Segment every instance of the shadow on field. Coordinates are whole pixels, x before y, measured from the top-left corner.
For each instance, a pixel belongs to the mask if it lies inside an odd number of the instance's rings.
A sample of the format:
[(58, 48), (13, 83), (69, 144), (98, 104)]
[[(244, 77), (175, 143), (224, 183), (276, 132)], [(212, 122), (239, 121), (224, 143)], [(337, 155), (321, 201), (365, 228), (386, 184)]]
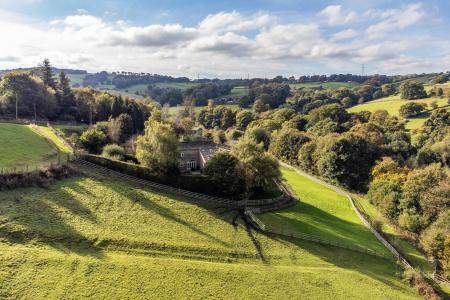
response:
[[(312, 242), (271, 234), (265, 234), (270, 238), (283, 244), (297, 247), (314, 255), (335, 266), (346, 270), (360, 273), (373, 279), (381, 282), (389, 286), (393, 289), (400, 291), (410, 291), (407, 284), (401, 285), (398, 280), (401, 276), (402, 268), (392, 260), (377, 257), (370, 255), (331, 246), (326, 246)], [(295, 255), (289, 259), (300, 262), (302, 258), (297, 255)], [(356, 282), (348, 284), (358, 284)], [(329, 271), (320, 271), (323, 272), (331, 272)]]
[[(53, 187), (49, 190), (43, 189), (19, 189), (8, 193), (8, 195), (3, 194), (0, 200), (0, 239), (13, 243), (42, 243), (64, 252), (68, 252), (72, 251), (80, 255), (94, 256), (99, 258), (103, 256), (101, 250), (95, 246), (95, 241), (87, 238), (66, 222), (61, 211), (66, 211), (71, 215), (76, 215), (81, 218), (87, 219), (91, 222), (96, 222), (96, 218), (89, 209), (72, 196), (73, 191), (67, 188)], [(47, 197), (43, 196), (44, 192), (46, 195), (56, 192), (60, 195), (62, 191), (64, 196), (58, 197)]]
[(326, 239), (342, 243), (346, 245), (352, 245), (364, 247), (378, 252), (383, 251), (383, 254), (388, 254), (384, 250), (382, 246), (371, 232), (363, 224), (351, 222), (331, 214), (305, 202), (299, 202), (294, 206), (286, 209), (277, 213), (273, 213), (271, 218), (262, 218), (263, 222), (271, 227), (290, 232), (299, 232), (316, 236)]
[[(149, 201), (143, 193), (139, 189), (147, 189), (140, 187), (137, 189), (129, 188), (124, 193), (124, 190), (114, 185), (109, 185), (107, 186), (116, 192), (116, 193), (120, 194), (129, 200), (135, 203), (140, 205), (144, 208), (152, 211), (162, 216), (167, 219), (178, 223), (186, 227), (190, 230), (211, 240), (224, 246), (229, 247), (229, 244), (204, 231), (200, 230), (197, 226), (186, 221), (177, 216), (172, 210), (161, 205), (154, 201)], [(217, 218), (221, 217), (216, 213), (211, 211), (211, 207), (208, 207), (184, 200), (180, 198), (170, 195), (169, 197), (181, 202), (190, 203), (188, 204), (196, 205), (206, 210), (212, 214)], [(165, 197), (165, 194), (152, 191), (155, 195), (159, 195), (160, 198)]]

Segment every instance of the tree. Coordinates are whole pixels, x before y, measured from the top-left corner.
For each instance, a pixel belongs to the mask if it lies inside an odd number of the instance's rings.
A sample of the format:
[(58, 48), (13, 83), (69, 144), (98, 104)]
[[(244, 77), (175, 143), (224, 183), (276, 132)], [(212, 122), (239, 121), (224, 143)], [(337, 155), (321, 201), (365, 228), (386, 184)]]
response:
[(105, 134), (100, 130), (94, 128), (90, 128), (86, 130), (85, 130), (80, 137), (80, 142), (83, 148), (90, 152), (95, 154), (99, 153), (102, 148), (106, 143), (107, 142), (107, 138)]
[(370, 202), (376, 206), (383, 214), (392, 220), (396, 220), (398, 213), (398, 207), (401, 197), (401, 186), (397, 183), (383, 180), (381, 181), (377, 181), (371, 184), (367, 196)]
[(123, 101), (121, 96), (117, 96), (119, 97), (115, 97), (111, 105), (111, 116), (114, 118), (118, 117), (122, 112), (123, 110)]
[(272, 186), (273, 182), (281, 178), (278, 161), (269, 154), (265, 152), (262, 144), (258, 144), (253, 140), (244, 137), (239, 140), (232, 149), (232, 152), (242, 163), (248, 189), (266, 189)]
[(50, 63), (49, 59), (45, 58), (42, 63), (40, 67), (40, 76), (42, 80), (46, 86), (51, 88), (54, 90), (56, 90), (56, 82), (53, 76), (52, 67)]
[(318, 145), (314, 154), (317, 158), (317, 172), (323, 176), (352, 189), (364, 189), (366, 183), (369, 178), (369, 173), (375, 161), (374, 151), (363, 137), (352, 133), (348, 133), (340, 136), (329, 136), (323, 137)]
[(409, 118), (414, 116), (426, 110), (427, 104), (423, 103), (410, 102), (405, 104), (404, 104), (400, 107), (399, 112), (400, 116), (404, 117), (405, 118)]
[(325, 119), (329, 119), (337, 124), (341, 124), (349, 120), (349, 115), (345, 109), (341, 106), (337, 104), (329, 104), (320, 107), (311, 111), (308, 115), (309, 121), (308, 126), (312, 126), (320, 121)]
[(439, 75), (433, 78), (432, 81), (433, 84), (439, 84), (446, 83), (448, 79), (447, 76), (442, 74), (443, 75)]
[(269, 105), (264, 103), (261, 99), (257, 99), (254, 103), (252, 108), (254, 113), (258, 114), (266, 111), (270, 108)]
[(46, 87), (40, 78), (33, 76), (28, 72), (18, 71), (14, 71), (8, 73), (2, 77), (0, 84), (0, 91), (3, 95), (2, 100), (2, 104), (7, 112), (16, 114), (19, 117), (33, 117), (33, 119), (39, 117), (54, 118), (56, 107), (56, 101), (54, 91)]
[(419, 82), (415, 81), (410, 81), (408, 80), (401, 84), (399, 89), (400, 91), (400, 97), (403, 99), (409, 99), (407, 100), (426, 98), (427, 96), (426, 92), (425, 92), (423, 84)]
[(297, 161), (299, 151), (304, 144), (310, 141), (310, 138), (306, 134), (299, 131), (295, 129), (287, 128), (285, 127), (273, 135), (269, 150), (274, 156), (278, 158), (287, 162), (295, 164)]
[(245, 130), (250, 122), (253, 121), (254, 117), (252, 113), (251, 112), (246, 110), (242, 110), (236, 114), (236, 125), (239, 129), (244, 130)]
[(76, 109), (76, 106), (75, 97), (70, 86), (70, 81), (67, 77), (63, 70), (61, 71), (59, 75), (59, 82), (58, 89), (60, 100), (60, 114), (65, 115), (74, 114)]
[(253, 127), (255, 128), (250, 128), (246, 130), (245, 136), (250, 139), (254, 141), (255, 141), (255, 143), (259, 144), (263, 143), (264, 149), (268, 150), (270, 143), (270, 134), (263, 128), (257, 127)]
[(116, 118), (111, 120), (109, 123), (108, 129), (108, 133), (111, 139), (114, 143), (118, 143), (120, 144), (125, 142), (130, 138), (133, 133), (133, 122), (131, 118), (128, 114), (121, 114)]
[(228, 151), (217, 151), (213, 156), (207, 163), (204, 170), (204, 173), (213, 180), (216, 185), (221, 188), (218, 189), (223, 195), (230, 196), (230, 195), (235, 196), (244, 193), (246, 190), (246, 184), (245, 180), (242, 166), (237, 158)]
[(137, 142), (136, 155), (141, 164), (149, 168), (154, 172), (160, 174), (170, 174), (177, 173), (179, 166), (179, 158), (180, 156), (178, 148), (178, 139), (172, 127), (168, 124), (152, 120), (150, 120), (145, 123), (145, 129), (144, 134), (138, 137)]

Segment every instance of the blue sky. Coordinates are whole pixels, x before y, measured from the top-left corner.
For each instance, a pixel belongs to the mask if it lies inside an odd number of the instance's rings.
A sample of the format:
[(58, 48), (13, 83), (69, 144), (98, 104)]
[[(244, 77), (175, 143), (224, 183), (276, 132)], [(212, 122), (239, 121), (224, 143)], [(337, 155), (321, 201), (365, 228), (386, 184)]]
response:
[(361, 64), (365, 64), (368, 73), (402, 74), (416, 72), (447, 71), (450, 67), (450, 38), (448, 32), (450, 25), (450, 1), (390, 1), (386, 0), (370, 1), (305, 1), (283, 0), (247, 1), (110, 1), (0, 0), (0, 33), (9, 47), (0, 47), (0, 69), (34, 65), (47, 56), (56, 66), (86, 69), (90, 71), (113, 70), (138, 71), (195, 77), (197, 73), (209, 77), (232, 77), (261, 76), (344, 73), (359, 73)]

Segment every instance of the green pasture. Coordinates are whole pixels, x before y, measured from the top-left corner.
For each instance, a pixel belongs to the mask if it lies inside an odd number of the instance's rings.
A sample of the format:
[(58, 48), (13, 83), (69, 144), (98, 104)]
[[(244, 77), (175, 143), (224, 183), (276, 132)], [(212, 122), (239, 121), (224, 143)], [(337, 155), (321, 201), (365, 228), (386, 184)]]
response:
[[(421, 298), (401, 278), (401, 269), (392, 261), (356, 252), (288, 238), (268, 236), (246, 228), (238, 212), (227, 209), (212, 209), (135, 185), (113, 175), (103, 176), (83, 167), (79, 176), (59, 182), (49, 189), (27, 188), (2, 192), (0, 214), (0, 298), (67, 299), (94, 298), (128, 298), (137, 299), (156, 298), (173, 299), (188, 298), (291, 299), (417, 299)], [(356, 234), (340, 231), (351, 235), (347, 242), (372, 243), (365, 236), (358, 240)], [(337, 209), (339, 219), (348, 214)], [(316, 226), (323, 231), (328, 225)], [(322, 220), (332, 226), (338, 223)], [(327, 213), (324, 217), (337, 218)], [(346, 221), (354, 223), (349, 216)], [(231, 224), (236, 216), (236, 225)]]

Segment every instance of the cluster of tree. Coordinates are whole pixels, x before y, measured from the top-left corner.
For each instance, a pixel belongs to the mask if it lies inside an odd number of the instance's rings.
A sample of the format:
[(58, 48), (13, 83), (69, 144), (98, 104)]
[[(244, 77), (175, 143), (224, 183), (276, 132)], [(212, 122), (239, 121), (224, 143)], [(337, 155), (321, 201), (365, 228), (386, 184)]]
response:
[(193, 102), (197, 106), (204, 106), (208, 104), (208, 100), (216, 98), (221, 96), (228, 95), (233, 87), (231, 85), (219, 84), (207, 83), (209, 84), (202, 84), (194, 86), (189, 88), (184, 91), (184, 95), (185, 99)]
[(143, 130), (144, 122), (148, 117), (151, 108), (151, 104), (125, 97), (118, 96), (88, 88), (71, 89), (69, 80), (64, 72), (60, 72), (58, 81), (54, 77), (49, 60), (45, 60), (37, 75), (30, 72), (14, 71), (3, 75), (0, 82), (0, 114), (7, 116), (17, 116), (21, 118), (30, 118), (66, 121), (74, 121), (92, 124), (101, 121), (107, 121), (110, 117), (115, 118), (124, 112), (132, 118), (134, 133)]
[(287, 101), (294, 106), (296, 110), (303, 113), (307, 113), (312, 110), (321, 106), (333, 103), (338, 103), (347, 108), (365, 102), (383, 97), (389, 96), (396, 93), (396, 89), (394, 85), (389, 83), (383, 84), (377, 81), (370, 84), (360, 85), (352, 89), (342, 88), (334, 90), (328, 89), (318, 89), (320, 90), (304, 89), (296, 92), (296, 94)]
[(423, 112), (427, 109), (428, 104), (426, 103), (409, 102), (409, 103), (404, 104), (400, 107), (399, 112), (400, 116), (404, 117), (405, 118), (409, 118), (417, 115)]
[(162, 105), (176, 106), (182, 103), (183, 103), (183, 94), (181, 90), (179, 89), (166, 87), (164, 88), (153, 85), (149, 85), (147, 88), (147, 95)]
[(190, 82), (190, 79), (186, 77), (180, 77), (176, 78), (176, 77), (154, 74), (132, 74), (130, 75), (118, 74), (112, 77), (111, 83), (116, 86), (115, 87), (120, 89), (129, 87), (133, 85), (140, 84), (144, 84), (167, 83), (181, 83)]
[(224, 192), (233, 195), (246, 193), (247, 194), (266, 190), (273, 188), (275, 181), (280, 179), (281, 175), (279, 168), (278, 161), (265, 151), (262, 144), (257, 144), (254, 140), (244, 137), (237, 142), (230, 151), (218, 151), (207, 164), (205, 168), (205, 174), (213, 180), (217, 185), (221, 187)]
[(197, 119), (198, 123), (207, 129), (211, 129), (216, 128), (224, 130), (228, 129), (236, 124), (236, 112), (230, 108), (225, 106), (215, 106), (213, 100), (210, 100), (207, 107), (199, 112)]
[(402, 99), (406, 99), (408, 100), (426, 98), (427, 96), (426, 92), (422, 83), (412, 80), (407, 80), (401, 84), (399, 88), (400, 96)]
[(266, 84), (262, 84), (255, 82), (249, 90), (248, 95), (244, 96), (240, 99), (239, 106), (242, 108), (247, 108), (251, 106), (255, 106), (257, 111), (261, 112), (270, 109), (274, 109), (286, 103), (286, 99), (290, 94), (290, 88), (288, 84), (272, 83)]
[(83, 79), (82, 85), (86, 87), (88, 86), (92, 87), (96, 87), (99, 85), (109, 85), (111, 84), (111, 80), (109, 75), (106, 71), (102, 71), (102, 72), (91, 74), (86, 75)]

